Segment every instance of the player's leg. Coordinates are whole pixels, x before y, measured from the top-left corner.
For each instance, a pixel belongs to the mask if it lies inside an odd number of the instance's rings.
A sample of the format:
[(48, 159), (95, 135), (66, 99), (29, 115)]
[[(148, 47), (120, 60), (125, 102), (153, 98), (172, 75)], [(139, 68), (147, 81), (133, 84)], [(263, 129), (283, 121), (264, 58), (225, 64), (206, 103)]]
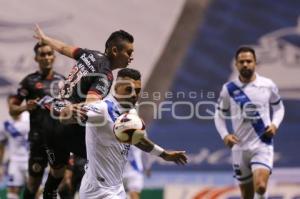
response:
[(7, 198), (10, 199), (19, 199), (19, 196), (21, 188), (25, 183), (25, 179), (23, 178), (22, 173), (20, 166), (22, 166), (23, 165), (19, 165), (18, 162), (14, 161), (11, 161), (9, 164), (8, 170), (8, 174), (7, 191)]
[(268, 181), (270, 173), (270, 170), (265, 168), (258, 168), (253, 171), (253, 181), (255, 193), (255, 195), (254, 199), (265, 199), (267, 198), (266, 193)]
[(41, 184), (44, 172), (47, 165), (47, 156), (44, 150), (44, 147), (42, 143), (43, 143), (39, 133), (35, 132), (36, 133), (32, 133), (32, 135), (30, 139), (30, 151), (28, 165), (28, 177), (23, 196), (24, 199), (34, 199), (38, 191)]
[(232, 151), (233, 170), (234, 170), (235, 175), (234, 175), (237, 180), (238, 181), (241, 193), (243, 199), (253, 199), (254, 194), (254, 190), (252, 180), (252, 174), (249, 164), (250, 166), (250, 155), (247, 151), (243, 151), (243, 150), (236, 147), (234, 147)]
[(143, 176), (144, 175), (140, 172), (135, 171), (131, 171), (124, 175), (123, 181), (124, 183), (125, 189), (128, 194), (130, 198), (131, 199), (140, 199), (140, 194), (143, 188), (144, 181)]
[(43, 194), (43, 198), (46, 199), (53, 199), (57, 198), (57, 193), (58, 187), (61, 182), (63, 179), (64, 174), (66, 167), (65, 165), (61, 165), (60, 167), (54, 167), (56, 168), (51, 167), (46, 181), (44, 190)]
[(254, 195), (254, 189), (252, 180), (246, 183), (242, 184), (239, 185), (242, 196), (243, 199), (253, 199)]
[(270, 174), (271, 174), (273, 165), (273, 147), (271, 146), (262, 146), (253, 151), (253, 156), (251, 160), (251, 167), (253, 175), (253, 187), (254, 185), (255, 194), (254, 198), (257, 199), (263, 199), (267, 198), (267, 186)]
[(54, 119), (50, 116), (45, 119), (44, 123), (47, 129), (44, 135), (44, 140), (46, 147), (45, 146), (48, 159), (48, 162), (50, 166), (50, 171), (47, 178), (44, 189), (43, 196), (44, 199), (53, 199), (57, 198), (58, 187), (62, 180), (65, 172), (69, 157), (69, 153), (67, 147), (68, 141), (64, 135), (65, 129), (64, 125), (60, 124), (60, 122)]
[(77, 191), (78, 193), (79, 191), (80, 185), (83, 177), (85, 173), (85, 166), (87, 162), (88, 161), (84, 158), (79, 157), (75, 155), (74, 156), (74, 165), (72, 169), (73, 169), (72, 183), (73, 195), (75, 195)]

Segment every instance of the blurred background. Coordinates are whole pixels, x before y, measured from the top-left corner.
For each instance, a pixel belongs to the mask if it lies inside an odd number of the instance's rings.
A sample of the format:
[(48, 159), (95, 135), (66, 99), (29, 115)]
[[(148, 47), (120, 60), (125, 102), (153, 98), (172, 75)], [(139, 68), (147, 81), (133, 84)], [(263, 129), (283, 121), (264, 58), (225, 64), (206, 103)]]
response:
[[(230, 151), (224, 147), (211, 119), (201, 119), (201, 116), (210, 116), (214, 111), (214, 105), (205, 102), (216, 102), (223, 83), (236, 76), (233, 66), (234, 51), (241, 45), (249, 45), (255, 48), (259, 62), (258, 73), (273, 79), (278, 86), (286, 108), (286, 116), (275, 139), (275, 161), (269, 189), (271, 198), (300, 198), (300, 157), (298, 153), (300, 141), (299, 128), (300, 106), (300, 1), (294, 0), (136, 0), (66, 0), (62, 1), (58, 0), (47, 1), (29, 0), (25, 2), (18, 0), (0, 0), (0, 111), (0, 122), (9, 117), (6, 102), (7, 95), (16, 91), (19, 82), (29, 73), (39, 69), (34, 60), (33, 47), (36, 41), (32, 38), (34, 25), (37, 22), (47, 34), (73, 45), (103, 51), (105, 42), (110, 33), (116, 30), (123, 29), (133, 34), (135, 39), (134, 60), (130, 66), (142, 72), (143, 90), (141, 102), (154, 102), (159, 109), (143, 105), (139, 110), (147, 125), (149, 136), (157, 143), (169, 149), (185, 149), (189, 157), (189, 164), (183, 167), (166, 164), (157, 158), (150, 158), (148, 162), (152, 171), (150, 178), (145, 178), (145, 189), (141, 198), (161, 199), (239, 198), (239, 191), (234, 180), (230, 162)], [(67, 75), (74, 63), (71, 59), (56, 54), (57, 58), (55, 65), (56, 70)]]

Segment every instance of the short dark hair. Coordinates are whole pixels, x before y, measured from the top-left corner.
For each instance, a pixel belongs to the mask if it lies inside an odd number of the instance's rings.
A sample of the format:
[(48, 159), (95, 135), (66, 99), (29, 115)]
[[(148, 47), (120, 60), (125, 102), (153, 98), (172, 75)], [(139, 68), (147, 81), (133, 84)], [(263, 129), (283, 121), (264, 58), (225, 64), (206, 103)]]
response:
[(119, 71), (117, 75), (117, 78), (121, 77), (125, 78), (123, 77), (128, 77), (133, 79), (135, 80), (139, 80), (141, 79), (141, 75), (139, 71), (131, 68), (124, 68), (120, 70)]
[(49, 45), (44, 43), (38, 42), (37, 42), (34, 47), (33, 49), (35, 53), (36, 56), (38, 53), (38, 49), (44, 46), (49, 46)]
[(129, 33), (123, 30), (119, 30), (114, 32), (113, 32), (109, 37), (106, 42), (105, 45), (105, 49), (106, 49), (114, 45), (115, 45), (119, 48), (123, 47), (121, 45), (120, 47), (120, 42), (123, 41), (127, 41), (131, 43), (135, 42), (134, 41), (134, 40), (133, 36)]
[(241, 46), (241, 48), (240, 46), (236, 52), (235, 57), (236, 61), (240, 53), (245, 52), (249, 52), (253, 54), (255, 60), (256, 60), (256, 56), (255, 51), (254, 49), (248, 46)]

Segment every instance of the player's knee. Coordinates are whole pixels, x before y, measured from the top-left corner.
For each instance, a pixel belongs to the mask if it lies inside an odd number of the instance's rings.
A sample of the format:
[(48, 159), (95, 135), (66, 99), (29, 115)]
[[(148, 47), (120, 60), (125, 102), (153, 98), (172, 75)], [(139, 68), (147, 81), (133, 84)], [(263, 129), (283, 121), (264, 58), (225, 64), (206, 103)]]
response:
[(257, 182), (255, 188), (256, 186), (256, 188), (255, 192), (261, 195), (263, 195), (266, 191), (266, 183), (261, 181), (259, 182)]
[(53, 177), (56, 178), (60, 178), (64, 176), (64, 173), (66, 169), (66, 166), (64, 165), (60, 165), (58, 166), (51, 166), (50, 172)]

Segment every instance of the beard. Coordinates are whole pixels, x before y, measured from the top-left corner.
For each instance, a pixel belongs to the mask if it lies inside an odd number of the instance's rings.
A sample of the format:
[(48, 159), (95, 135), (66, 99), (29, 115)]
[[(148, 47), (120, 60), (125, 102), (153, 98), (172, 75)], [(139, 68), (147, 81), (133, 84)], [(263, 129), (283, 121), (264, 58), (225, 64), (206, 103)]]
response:
[(243, 78), (247, 79), (251, 79), (252, 75), (253, 77), (254, 71), (255, 70), (243, 68), (240, 70), (240, 74)]

